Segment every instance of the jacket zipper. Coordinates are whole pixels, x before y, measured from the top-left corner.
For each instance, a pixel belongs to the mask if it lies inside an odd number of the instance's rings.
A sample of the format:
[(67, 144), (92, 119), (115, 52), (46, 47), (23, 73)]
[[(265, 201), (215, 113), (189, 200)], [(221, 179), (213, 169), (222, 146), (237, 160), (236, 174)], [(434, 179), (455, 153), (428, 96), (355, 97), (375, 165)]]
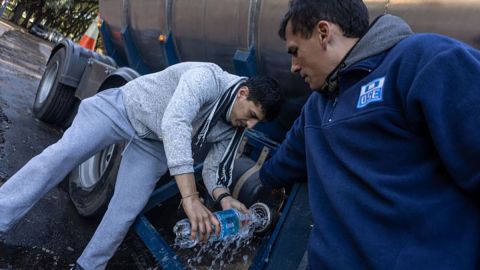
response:
[[(329, 123), (333, 121), (333, 117), (336, 107), (336, 106), (338, 103), (338, 95), (336, 95), (334, 100), (332, 104), (327, 122)], [(361, 66), (358, 66), (354, 68), (356, 69), (366, 71), (366, 72), (371, 73), (372, 71), (372, 69), (368, 67), (359, 65)]]
[(338, 97), (335, 97), (334, 101), (333, 102), (331, 110), (329, 115), (328, 120), (329, 123), (332, 122), (333, 115), (337, 104), (338, 102)]
[[(327, 119), (328, 123), (329, 123), (333, 121), (333, 117), (335, 109), (336, 109), (336, 105), (338, 104), (338, 95), (336, 95), (334, 100), (329, 114), (328, 121)], [(368, 72), (369, 73), (373, 72), (372, 71), (372, 69), (368, 67), (364, 66), (358, 66), (354, 68), (356, 69), (361, 70)]]

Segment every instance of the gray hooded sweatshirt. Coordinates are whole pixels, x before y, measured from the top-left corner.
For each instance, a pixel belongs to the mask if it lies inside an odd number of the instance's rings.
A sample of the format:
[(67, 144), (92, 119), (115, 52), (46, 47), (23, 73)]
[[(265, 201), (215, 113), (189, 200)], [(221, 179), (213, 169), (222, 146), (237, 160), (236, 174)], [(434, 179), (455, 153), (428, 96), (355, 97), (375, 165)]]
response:
[(344, 69), (357, 62), (383, 52), (395, 46), (400, 41), (412, 35), (413, 33), (409, 25), (399, 17), (391, 15), (385, 15), (378, 18), (376, 22), (374, 22), (368, 32), (361, 39), (352, 50), (352, 51), (346, 60)]
[(368, 31), (357, 43), (343, 60), (332, 72), (328, 77), (325, 83), (322, 87), (324, 91), (336, 94), (337, 88), (338, 73), (349, 68), (353, 64), (370, 57), (383, 52), (393, 47), (400, 41), (408, 37), (413, 34), (411, 28), (399, 17), (391, 15), (384, 15), (377, 18)]
[(387, 14), (379, 17), (375, 22), (373, 22), (368, 31), (356, 44), (345, 58), (343, 62), (334, 70), (327, 80), (326, 86), (328, 90), (328, 85), (337, 79), (338, 72), (346, 69), (352, 65), (362, 60), (383, 52), (395, 46), (397, 43), (413, 34), (412, 30), (408, 24), (399, 17)]
[[(159, 72), (143, 76), (131, 81), (122, 87), (124, 103), (129, 119), (139, 137), (143, 138), (159, 140), (163, 142), (167, 160), (167, 165), (171, 175), (177, 175), (193, 172), (192, 139), (208, 115), (218, 97), (244, 78), (224, 72), (220, 67), (213, 63), (185, 62), (167, 68)], [(216, 173), (219, 163), (235, 130), (233, 126), (220, 119), (210, 131), (206, 141), (213, 144), (205, 160), (202, 175), (209, 194), (218, 186)]]

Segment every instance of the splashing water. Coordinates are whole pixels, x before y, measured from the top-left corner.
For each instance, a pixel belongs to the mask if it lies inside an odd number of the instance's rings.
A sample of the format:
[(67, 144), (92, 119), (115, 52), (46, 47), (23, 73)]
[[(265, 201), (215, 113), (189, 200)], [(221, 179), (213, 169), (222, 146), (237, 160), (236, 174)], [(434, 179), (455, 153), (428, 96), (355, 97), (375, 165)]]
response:
[[(188, 267), (191, 269), (197, 269), (197, 267), (208, 266), (208, 269), (224, 269), (226, 266), (234, 263), (236, 259), (241, 258), (241, 264), (246, 265), (248, 261), (249, 256), (244, 254), (255, 250), (250, 244), (253, 238), (255, 226), (253, 224), (248, 226), (237, 235), (230, 236), (221, 241), (207, 241), (206, 243), (202, 243), (194, 248), (194, 252), (187, 261)], [(202, 263), (203, 259), (206, 262)], [(207, 265), (209, 261), (210, 265)]]
[[(192, 242), (195, 242), (190, 250), (183, 250), (181, 257), (186, 261), (189, 269), (233, 269), (246, 269), (249, 262), (249, 258), (254, 258), (255, 246), (251, 245), (253, 240), (254, 232), (264, 231), (271, 221), (270, 215), (265, 215), (258, 212), (258, 208), (252, 207), (250, 213), (238, 218), (241, 219), (239, 229), (235, 234), (227, 236), (223, 238), (210, 240), (204, 243), (199, 243), (197, 246), (198, 241), (193, 240), (189, 243), (191, 248)], [(187, 247), (176, 244), (176, 247), (181, 249)], [(177, 230), (177, 237), (175, 242), (178, 243), (179, 234)], [(269, 208), (262, 204), (262, 208)]]

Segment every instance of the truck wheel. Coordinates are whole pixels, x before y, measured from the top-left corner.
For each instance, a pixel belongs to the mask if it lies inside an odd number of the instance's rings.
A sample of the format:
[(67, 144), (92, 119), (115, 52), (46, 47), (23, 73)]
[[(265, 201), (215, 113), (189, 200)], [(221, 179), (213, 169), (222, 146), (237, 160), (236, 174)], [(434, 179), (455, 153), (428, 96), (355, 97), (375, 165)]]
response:
[[(66, 178), (68, 185), (68, 190), (72, 201), (78, 212), (81, 216), (94, 218), (103, 215), (113, 194), (116, 179), (121, 159), (121, 154), (124, 148), (124, 144), (115, 144), (106, 148), (75, 168)], [(134, 70), (127, 68), (120, 68), (105, 79), (100, 88), (99, 92), (109, 88), (118, 87), (139, 76)]]
[(74, 89), (71, 87), (60, 83), (59, 79), (64, 69), (66, 50), (65, 48), (60, 48), (53, 56), (48, 63), (40, 83), (38, 87), (33, 106), (33, 111), (36, 117), (45, 122), (58, 125), (62, 125), (64, 120), (67, 118), (71, 109), (75, 99), (74, 94)]
[(67, 177), (69, 185), (69, 191), (70, 197), (79, 214), (85, 217), (96, 217), (101, 216), (105, 212), (113, 192), (116, 180), (117, 174), (121, 159), (121, 153), (123, 150), (123, 144), (114, 144), (101, 151), (74, 169)]

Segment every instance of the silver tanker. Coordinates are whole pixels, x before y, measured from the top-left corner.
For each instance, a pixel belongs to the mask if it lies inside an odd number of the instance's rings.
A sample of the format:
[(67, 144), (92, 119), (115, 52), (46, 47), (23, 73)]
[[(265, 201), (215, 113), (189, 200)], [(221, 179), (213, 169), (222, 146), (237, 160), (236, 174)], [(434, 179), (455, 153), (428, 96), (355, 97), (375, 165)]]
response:
[[(232, 73), (270, 75), (278, 80), (286, 91), (287, 105), (277, 120), (269, 125), (258, 128), (264, 133), (249, 136), (249, 143), (243, 146), (248, 157), (236, 162), (234, 176), (237, 180), (232, 187), (236, 196), (249, 205), (262, 198), (273, 197), (278, 211), (285, 198), (284, 193), (266, 194), (259, 184), (258, 169), (268, 154), (282, 138), (299, 112), (310, 91), (300, 78), (290, 73), (290, 60), (282, 41), (277, 34), (279, 23), (288, 6), (287, 0), (100, 0), (100, 14), (103, 20), (101, 31), (108, 57), (87, 50), (68, 40), (64, 40), (54, 47), (38, 90), (33, 109), (35, 116), (46, 122), (68, 127), (81, 100), (107, 88), (119, 86), (141, 74), (158, 71), (178, 61), (213, 61)], [(384, 13), (397, 15), (405, 19), (416, 32), (435, 32), (456, 38), (480, 49), (480, 0), (365, 0), (370, 12), (371, 20)], [(279, 220), (267, 248), (254, 258), (255, 269), (265, 269), (264, 264), (268, 261), (267, 269), (296, 269), (303, 256), (310, 226), (309, 213), (305, 186), (291, 189)], [(108, 147), (73, 170), (68, 176), (70, 196), (80, 214), (87, 217), (101, 214), (113, 191), (116, 173), (121, 157), (122, 144)], [(176, 258), (166, 245), (159, 249), (158, 238), (147, 228), (152, 228), (141, 215), (134, 228), (149, 247), (157, 248), (152, 252), (165, 269), (176, 269)], [(167, 182), (161, 192), (156, 192), (147, 210), (160, 202), (175, 195), (175, 183)], [(303, 226), (304, 230), (296, 230), (296, 235), (289, 238), (289, 228)], [(296, 211), (288, 211), (289, 207), (294, 207)]]
[[(134, 41), (143, 60), (152, 71), (161, 70), (168, 65), (166, 54), (160, 45), (159, 36), (169, 34), (173, 37), (176, 51), (180, 61), (207, 61), (214, 62), (234, 73), (233, 58), (237, 50), (246, 51), (254, 49), (258, 74), (270, 75), (278, 79), (293, 96), (297, 96), (299, 91), (303, 92), (307, 87), (297, 78), (289, 73), (290, 60), (284, 47), (284, 42), (278, 37), (277, 33), (281, 18), (287, 9), (288, 0), (160, 0), (156, 1), (146, 0), (100, 0), (100, 15), (107, 23), (111, 31), (116, 50), (124, 52), (125, 48), (121, 33), (124, 28), (129, 27)], [(366, 0), (371, 20), (386, 12), (404, 18), (416, 32), (434, 32), (447, 35), (461, 40), (477, 48), (480, 48), (480, 17), (480, 0)]]

